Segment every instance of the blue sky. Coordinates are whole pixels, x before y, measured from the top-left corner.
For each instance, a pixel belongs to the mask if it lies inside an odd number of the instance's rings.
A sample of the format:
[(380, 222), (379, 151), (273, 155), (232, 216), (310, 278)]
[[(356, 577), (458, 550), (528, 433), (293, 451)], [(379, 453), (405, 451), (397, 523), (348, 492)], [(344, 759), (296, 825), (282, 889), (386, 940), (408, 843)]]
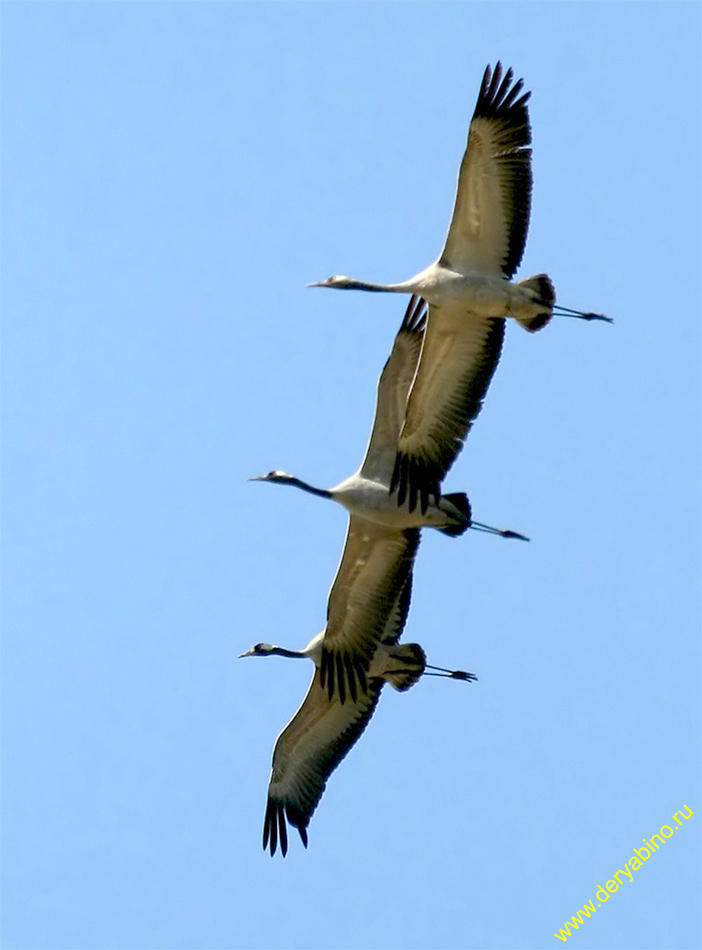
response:
[[(159, 950), (169, 948), (542, 948), (562, 945), (553, 934), (684, 805), (695, 815), (566, 942), (581, 949), (700, 947), (700, 493), (700, 11), (694, 3), (5, 3), (2, 10), (3, 160), (3, 946), (15, 950)], [(418, 558), (407, 639), (419, 640), (434, 663), (471, 669), (480, 677), (475, 686), (427, 679), (407, 694), (384, 694), (374, 722), (332, 779), (310, 827), (308, 852), (295, 839), (285, 861), (262, 854), (260, 842), (272, 743), (303, 697), (312, 670), (292, 661), (235, 659), (259, 639), (299, 648), (321, 627), (347, 520), (336, 505), (245, 478), (279, 466), (319, 485), (334, 485), (358, 466), (371, 424), (377, 379), (406, 304), (399, 298), (305, 289), (335, 271), (386, 282), (407, 278), (438, 255), (449, 219), (456, 175), (483, 69), (500, 57), (531, 88), (535, 186), (530, 234), (520, 276), (547, 271), (566, 306), (608, 312), (614, 326), (559, 319), (533, 337), (512, 325), (485, 407), (445, 488), (469, 493), (476, 518), (529, 534), (529, 546), (472, 533), (456, 541), (427, 532)]]

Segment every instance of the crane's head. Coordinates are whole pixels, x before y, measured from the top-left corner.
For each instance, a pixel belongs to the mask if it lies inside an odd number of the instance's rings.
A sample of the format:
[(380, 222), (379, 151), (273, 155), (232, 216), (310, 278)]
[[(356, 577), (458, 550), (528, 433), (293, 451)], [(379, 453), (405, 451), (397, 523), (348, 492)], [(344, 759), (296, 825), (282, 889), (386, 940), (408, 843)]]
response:
[(260, 476), (252, 477), (246, 480), (253, 481), (264, 481), (280, 483), (289, 483), (295, 480), (293, 476), (281, 470), (273, 470), (270, 472)]
[(340, 289), (356, 289), (358, 282), (352, 278), (344, 275), (332, 275), (332, 276), (323, 281), (311, 283), (306, 286), (311, 287), (326, 287)]
[(276, 648), (272, 645), (268, 643), (263, 642), (255, 645), (250, 649), (238, 656), (241, 658), (252, 656), (267, 656), (274, 652)]

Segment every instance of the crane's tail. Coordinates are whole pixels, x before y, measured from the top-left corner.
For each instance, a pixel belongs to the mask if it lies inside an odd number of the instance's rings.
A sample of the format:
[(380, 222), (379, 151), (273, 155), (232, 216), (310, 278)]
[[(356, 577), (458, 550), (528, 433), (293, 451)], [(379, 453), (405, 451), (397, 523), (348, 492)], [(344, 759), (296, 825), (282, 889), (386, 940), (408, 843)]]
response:
[(385, 667), (381, 676), (398, 691), (406, 691), (420, 679), (426, 666), (426, 656), (421, 646), (415, 643), (396, 644), (389, 648), (387, 653)]
[(469, 501), (465, 493), (453, 493), (442, 496), (442, 500), (450, 502), (459, 512), (463, 516), (464, 520), (454, 524), (450, 524), (439, 527), (438, 530), (447, 535), (453, 537), (461, 536), (471, 527), (471, 510)]
[(517, 285), (528, 291), (533, 301), (533, 306), (539, 309), (539, 313), (523, 314), (511, 314), (522, 326), (530, 332), (535, 332), (546, 326), (553, 316), (553, 310), (556, 299), (555, 289), (551, 280), (546, 274), (540, 274), (533, 277), (519, 281)]

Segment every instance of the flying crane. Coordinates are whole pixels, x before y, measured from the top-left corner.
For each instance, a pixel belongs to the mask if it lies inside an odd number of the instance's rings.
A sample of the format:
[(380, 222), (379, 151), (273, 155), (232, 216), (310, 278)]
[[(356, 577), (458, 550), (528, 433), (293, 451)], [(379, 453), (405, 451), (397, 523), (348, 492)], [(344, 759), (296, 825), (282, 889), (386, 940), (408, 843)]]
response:
[[(397, 561), (398, 571), (385, 574), (393, 581), (379, 581), (374, 562), (374, 533), (384, 531), (381, 527), (352, 519), (342, 560), (329, 598), (327, 627), (302, 650), (292, 651), (266, 643), (258, 643), (241, 657), (278, 655), (294, 658), (309, 658), (316, 664), (313, 678), (302, 704), (275, 742), (264, 824), (263, 847), (274, 854), (279, 840), (282, 854), (287, 854), (288, 842), (286, 821), (297, 828), (304, 846), (308, 844), (307, 826), (323, 794), (328, 778), (363, 733), (377, 706), (383, 686), (388, 683), (401, 692), (409, 689), (423, 675), (438, 675), (466, 681), (476, 680), (474, 674), (459, 670), (449, 670), (427, 664), (424, 650), (416, 643), (401, 644), (397, 643), (405, 625), (410, 603), (413, 561), (419, 538), (418, 529), (408, 529), (406, 549)], [(322, 644), (329, 639), (352, 641), (359, 638), (374, 645), (368, 672), (358, 667), (357, 674), (361, 688), (357, 690), (352, 667), (349, 671), (350, 696), (338, 691), (332, 694), (321, 687)]]
[(545, 273), (516, 282), (511, 280), (522, 259), (528, 228), (532, 190), (531, 133), (527, 104), (531, 92), (523, 92), (523, 79), (514, 82), (511, 68), (503, 76), (500, 62), (485, 70), (460, 169), (453, 212), (443, 250), (436, 261), (410, 279), (399, 283), (372, 283), (337, 275), (308, 286), (418, 294), (429, 303), (428, 325), (417, 369), (411, 386), (390, 485), (401, 507), (408, 497), (411, 511), (419, 499), (422, 512), (440, 498), (440, 483), (459, 452), (478, 413), (500, 356), (505, 318), (511, 317), (532, 333), (547, 325), (553, 314), (612, 322), (607, 316), (557, 306), (554, 286)]

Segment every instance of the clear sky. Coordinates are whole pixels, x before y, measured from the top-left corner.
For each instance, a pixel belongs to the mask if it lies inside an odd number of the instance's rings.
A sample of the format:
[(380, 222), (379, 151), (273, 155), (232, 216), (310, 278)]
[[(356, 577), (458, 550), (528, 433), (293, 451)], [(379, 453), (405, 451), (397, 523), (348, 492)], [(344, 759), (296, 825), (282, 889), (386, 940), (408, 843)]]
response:
[[(579, 948), (699, 948), (700, 753), (700, 6), (695, 3), (3, 3), (2, 8), (4, 454), (3, 947), (14, 950), (274, 950), (328, 948), (545, 948), (563, 945), (554, 935), (681, 807), (695, 813), (566, 943)], [(470, 533), (457, 541), (427, 532), (420, 550), (406, 639), (422, 642), (432, 662), (475, 671), (477, 685), (427, 679), (404, 696), (386, 690), (372, 725), (333, 777), (310, 826), (309, 851), (294, 837), (286, 860), (262, 854), (261, 835), (272, 743), (306, 692), (312, 668), (302, 661), (235, 659), (260, 639), (298, 649), (321, 627), (347, 524), (341, 508), (293, 490), (244, 481), (277, 466), (324, 487), (356, 470), (371, 426), (376, 380), (406, 306), (402, 298), (305, 289), (334, 272), (387, 281), (406, 279), (438, 255), (450, 214), (457, 170), (483, 70), (500, 57), (531, 88), (535, 186), (530, 234), (520, 276), (548, 271), (564, 305), (610, 313), (614, 326), (561, 319), (533, 336), (512, 325), (485, 407), (445, 487), (471, 497), (475, 518), (530, 534), (530, 545)]]

